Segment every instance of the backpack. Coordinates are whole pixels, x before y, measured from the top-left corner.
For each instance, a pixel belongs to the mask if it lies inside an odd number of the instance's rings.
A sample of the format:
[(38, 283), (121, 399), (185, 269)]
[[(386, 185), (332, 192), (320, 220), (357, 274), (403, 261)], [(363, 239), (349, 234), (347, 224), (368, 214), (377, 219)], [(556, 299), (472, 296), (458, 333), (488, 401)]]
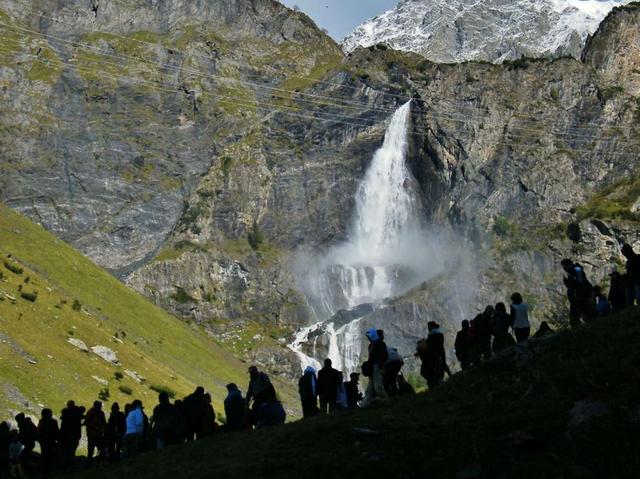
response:
[(373, 363), (369, 361), (365, 361), (362, 365), (361, 367), (362, 373), (363, 376), (367, 377), (371, 377), (373, 374)]
[(416, 350), (419, 355), (421, 355), (427, 352), (428, 347), (428, 343), (426, 338), (424, 338), (417, 341), (417, 346)]

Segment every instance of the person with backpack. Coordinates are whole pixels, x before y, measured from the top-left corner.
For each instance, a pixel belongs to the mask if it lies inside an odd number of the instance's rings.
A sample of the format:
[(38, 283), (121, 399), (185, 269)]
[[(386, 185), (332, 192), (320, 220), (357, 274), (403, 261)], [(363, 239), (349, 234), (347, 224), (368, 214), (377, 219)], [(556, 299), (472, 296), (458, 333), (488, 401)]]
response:
[(496, 304), (495, 309), (493, 325), (493, 342), (492, 347), (494, 354), (495, 354), (507, 348), (516, 344), (516, 343), (509, 331), (511, 324), (511, 319), (506, 310), (506, 305), (501, 302)]
[(347, 409), (355, 409), (359, 407), (359, 402), (364, 398), (359, 388), (359, 380), (360, 374), (355, 372), (350, 374), (350, 380), (344, 383), (347, 400)]
[(630, 244), (626, 243), (621, 248), (622, 255), (627, 259), (626, 264), (627, 294), (627, 304), (631, 306), (635, 304), (640, 305), (640, 255), (636, 253)]
[(16, 430), (12, 430), (10, 433), (10, 441), (8, 450), (9, 454), (10, 468), (9, 477), (16, 479), (20, 479), (25, 477), (23, 469), (22, 457), (23, 457), (24, 446), (20, 440), (20, 433)]
[(94, 401), (93, 406), (87, 411), (84, 422), (86, 430), (88, 448), (87, 459), (90, 464), (93, 459), (94, 453), (97, 449), (98, 457), (100, 460), (104, 458), (104, 437), (106, 429), (106, 418), (102, 408), (102, 403), (99, 401)]
[(111, 412), (106, 426), (105, 433), (107, 445), (107, 452), (110, 461), (114, 462), (120, 459), (122, 451), (123, 440), (126, 430), (126, 419), (125, 414), (121, 411), (118, 403), (114, 402), (111, 407)]
[(153, 436), (155, 440), (155, 445), (156, 449), (163, 449), (169, 445), (178, 444), (181, 418), (175, 406), (171, 404), (169, 394), (165, 391), (161, 391), (158, 397), (158, 405), (155, 406), (150, 422)]
[(40, 445), (41, 455), (42, 471), (46, 474), (51, 473), (56, 466), (57, 458), (59, 434), (60, 435), (58, 423), (53, 417), (52, 409), (44, 408), (41, 413), (41, 418), (37, 427), (37, 431), (38, 441)]
[(476, 330), (476, 343), (481, 362), (482, 361), (490, 359), (492, 353), (491, 350), (491, 330), (494, 319), (494, 307), (490, 305), (485, 308), (484, 312), (476, 316), (475, 320)]
[(516, 338), (517, 343), (521, 343), (527, 340), (530, 335), (530, 323), (528, 317), (528, 305), (524, 303), (521, 294), (516, 292), (512, 294), (511, 299), (512, 302), (511, 307), (511, 313), (510, 315), (512, 327)]
[(611, 308), (607, 297), (602, 292), (602, 288), (599, 286), (593, 286), (593, 299), (595, 310), (597, 317), (603, 317), (608, 316), (611, 312)]
[(416, 354), (421, 360), (421, 368), (420, 373), (426, 381), (430, 390), (440, 385), (444, 381), (445, 372), (450, 372), (446, 362), (446, 355), (444, 347), (444, 336), (438, 324), (431, 320), (428, 324), (428, 336), (422, 346), (419, 345)]
[(387, 348), (382, 338), (380, 338), (375, 328), (371, 328), (366, 332), (366, 336), (369, 342), (368, 350), (369, 354), (368, 360), (362, 365), (363, 374), (369, 377), (369, 380), (365, 395), (361, 405), (362, 407), (366, 407), (375, 399), (384, 402), (389, 402), (389, 397), (385, 390), (383, 377), (384, 365), (388, 358)]
[(245, 402), (239, 389), (235, 383), (230, 383), (226, 386), (228, 393), (224, 401), (224, 405), (226, 421), (225, 428), (229, 430), (240, 430), (243, 425), (245, 417)]
[(312, 366), (307, 366), (298, 382), (298, 389), (302, 407), (303, 415), (304, 418), (312, 417), (319, 414), (318, 403), (318, 395), (317, 380), (315, 370)]
[(470, 325), (468, 320), (463, 320), (461, 324), (462, 328), (456, 335), (454, 346), (456, 357), (460, 364), (462, 370), (465, 370), (469, 368), (471, 363), (471, 349), (473, 345), (473, 340), (471, 336)]
[(338, 410), (344, 410), (348, 409), (348, 402), (346, 389), (344, 381), (344, 377), (343, 373), (339, 370), (339, 378), (340, 382), (337, 389), (337, 398), (336, 402)]
[(619, 273), (615, 267), (614, 270), (609, 274), (610, 278), (610, 285), (608, 299), (612, 312), (616, 313), (625, 309), (627, 305), (627, 285), (626, 276)]
[(568, 275), (562, 278), (567, 290), (567, 295), (570, 305), (570, 323), (572, 327), (576, 327), (580, 325), (581, 321), (586, 322), (590, 321), (593, 317), (592, 292), (592, 285), (588, 280), (583, 267), (579, 263), (575, 263), (570, 259), (562, 259), (561, 266)]
[(324, 362), (324, 367), (318, 372), (317, 385), (317, 389), (320, 405), (320, 414), (326, 414), (337, 410), (337, 397), (338, 387), (342, 382), (339, 371), (333, 368), (331, 359), (327, 358)]
[(183, 412), (187, 422), (187, 441), (193, 441), (194, 439), (201, 439), (204, 433), (203, 428), (206, 409), (205, 391), (202, 386), (198, 386), (194, 391), (183, 400)]
[(264, 398), (269, 392), (269, 387), (272, 386), (269, 376), (265, 373), (258, 370), (257, 366), (250, 366), (248, 369), (250, 379), (245, 400), (248, 407), (250, 406), (249, 421), (251, 426), (255, 426), (255, 414), (260, 407), (260, 405)]
[(211, 394), (207, 392), (204, 396), (204, 409), (202, 430), (203, 438), (212, 435), (216, 431), (219, 426), (216, 421), (216, 416), (215, 411), (212, 404), (212, 398)]
[(397, 378), (404, 364), (404, 361), (402, 357), (398, 352), (397, 348), (391, 347), (387, 347), (388, 358), (384, 365), (383, 381), (386, 392), (389, 396), (398, 395), (398, 389)]
[(66, 407), (62, 411), (60, 418), (60, 446), (62, 466), (66, 468), (71, 467), (75, 460), (76, 453), (82, 434), (82, 422), (84, 417), (85, 409), (83, 406), (77, 406), (73, 400), (68, 400)]
[(19, 413), (14, 417), (18, 426), (20, 443), (22, 444), (23, 448), (20, 459), (20, 463), (25, 472), (29, 473), (33, 460), (33, 453), (37, 440), (37, 427), (32, 421), (30, 417), (26, 417), (24, 413)]
[(273, 385), (269, 383), (262, 392), (262, 398), (259, 407), (256, 411), (255, 417), (256, 429), (262, 429), (277, 426), (285, 423), (286, 419), (286, 412), (278, 399)]

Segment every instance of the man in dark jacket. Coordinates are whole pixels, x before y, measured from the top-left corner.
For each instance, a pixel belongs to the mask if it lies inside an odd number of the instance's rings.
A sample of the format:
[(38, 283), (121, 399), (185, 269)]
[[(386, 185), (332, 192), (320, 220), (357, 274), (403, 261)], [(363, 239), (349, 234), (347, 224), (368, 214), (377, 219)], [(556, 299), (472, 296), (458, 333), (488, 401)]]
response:
[(60, 417), (61, 421), (60, 432), (60, 441), (61, 459), (63, 467), (68, 467), (72, 466), (75, 459), (75, 455), (82, 435), (82, 421), (84, 417), (85, 408), (81, 406), (77, 406), (73, 400), (67, 401), (67, 407), (63, 409)]
[(152, 432), (155, 440), (156, 449), (163, 449), (169, 445), (173, 445), (178, 443), (181, 435), (180, 433), (182, 418), (175, 405), (171, 404), (168, 392), (164, 391), (159, 394), (158, 398), (159, 404), (155, 406), (151, 419)]
[(634, 303), (640, 306), (640, 255), (635, 252), (630, 244), (624, 244), (621, 251), (627, 260), (626, 265), (627, 293), (627, 304), (633, 307)]
[(226, 420), (226, 429), (231, 430), (238, 430), (242, 428), (245, 416), (245, 403), (241, 393), (236, 384), (231, 383), (226, 386), (228, 394), (224, 401), (224, 405)]
[(457, 333), (455, 341), (455, 353), (457, 358), (460, 363), (462, 371), (469, 368), (471, 363), (471, 349), (473, 346), (473, 339), (471, 335), (469, 320), (462, 320), (462, 329)]
[(205, 392), (204, 387), (198, 386), (194, 392), (186, 397), (183, 402), (183, 412), (187, 422), (186, 424), (187, 430), (187, 441), (192, 441), (194, 438), (199, 439), (203, 437), (203, 427), (206, 410)]
[(609, 274), (610, 278), (610, 285), (608, 299), (611, 309), (611, 311), (615, 313), (621, 311), (626, 308), (627, 302), (627, 296), (626, 291), (627, 287), (626, 282), (626, 276), (621, 275), (616, 269)]
[(119, 404), (116, 402), (111, 405), (111, 413), (108, 420), (106, 428), (106, 437), (109, 460), (113, 462), (118, 461), (121, 457), (123, 438), (126, 431), (126, 423), (125, 414), (120, 409)]
[(384, 365), (388, 358), (387, 347), (383, 340), (379, 337), (378, 332), (375, 328), (371, 328), (366, 332), (366, 336), (369, 341), (369, 355), (368, 362), (371, 368), (371, 374), (365, 395), (361, 405), (366, 407), (375, 399), (385, 402), (389, 401), (388, 395), (385, 390), (384, 385)]
[(317, 380), (315, 370), (312, 366), (308, 366), (305, 370), (302, 377), (299, 379), (298, 386), (299, 392), (304, 418), (315, 416), (319, 413), (318, 406), (318, 393)]
[(574, 262), (570, 259), (562, 259), (561, 266), (568, 275), (562, 278), (567, 290), (567, 295), (570, 305), (570, 309), (569, 313), (571, 326), (576, 327), (581, 324), (581, 320), (585, 322), (590, 321), (593, 317), (592, 290), (592, 286), (586, 277), (584, 269), (580, 264)]
[(25, 469), (29, 470), (33, 459), (33, 452), (37, 439), (37, 427), (32, 421), (30, 417), (26, 417), (23, 413), (19, 413), (15, 418), (19, 431), (19, 435), (20, 441), (24, 447), (20, 456), (21, 464)]
[(425, 378), (430, 390), (441, 384), (444, 379), (445, 371), (449, 371), (446, 362), (446, 356), (444, 348), (444, 336), (441, 331), (439, 325), (432, 321), (427, 324), (429, 332), (426, 341), (426, 347), (423, 352), (419, 352), (419, 356), (422, 362), (421, 369), (421, 375)]
[(324, 362), (324, 366), (318, 373), (317, 388), (320, 404), (320, 414), (326, 414), (329, 412), (334, 412), (337, 408), (337, 400), (338, 386), (342, 383), (340, 376), (339, 371), (333, 368), (331, 359), (327, 358)]
[(347, 398), (347, 405), (348, 409), (354, 409), (358, 407), (358, 403), (363, 399), (363, 396), (359, 389), (359, 380), (360, 374), (355, 372), (350, 374), (350, 381), (345, 382), (345, 390)]
[(46, 408), (42, 410), (40, 422), (37, 427), (38, 441), (40, 444), (42, 463), (42, 469), (45, 474), (52, 472), (56, 465), (58, 443), (59, 437), (59, 427), (57, 422), (53, 417), (51, 409)]
[(106, 418), (102, 408), (102, 403), (99, 401), (95, 401), (92, 408), (88, 409), (85, 419), (85, 423), (88, 448), (87, 460), (91, 463), (95, 451), (97, 450), (99, 460), (104, 458), (104, 437), (106, 430)]
[(245, 400), (247, 406), (251, 405), (251, 408), (249, 416), (251, 426), (256, 425), (256, 413), (260, 407), (260, 405), (270, 393), (270, 389), (272, 386), (269, 376), (265, 373), (258, 370), (257, 366), (250, 366), (248, 369), (250, 379)]

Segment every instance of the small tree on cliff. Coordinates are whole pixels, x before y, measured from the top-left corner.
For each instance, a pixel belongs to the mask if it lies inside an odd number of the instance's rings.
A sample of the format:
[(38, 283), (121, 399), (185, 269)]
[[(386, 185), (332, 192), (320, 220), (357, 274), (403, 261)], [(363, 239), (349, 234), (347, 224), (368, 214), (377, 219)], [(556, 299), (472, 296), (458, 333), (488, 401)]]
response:
[(258, 220), (254, 220), (251, 229), (248, 234), (248, 242), (252, 249), (257, 250), (263, 242), (264, 239), (262, 233), (259, 228), (257, 221)]

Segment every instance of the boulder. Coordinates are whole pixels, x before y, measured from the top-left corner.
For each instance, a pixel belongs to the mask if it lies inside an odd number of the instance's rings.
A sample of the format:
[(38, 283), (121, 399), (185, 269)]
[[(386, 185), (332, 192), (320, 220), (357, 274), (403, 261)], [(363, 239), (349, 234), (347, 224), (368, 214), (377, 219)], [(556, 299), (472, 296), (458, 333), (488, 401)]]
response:
[(146, 381), (146, 378), (136, 372), (131, 370), (126, 369), (125, 368), (124, 373), (138, 383), (142, 383)]
[(91, 347), (91, 351), (98, 356), (104, 360), (110, 363), (118, 365), (119, 361), (115, 352), (109, 348), (99, 345)]
[(79, 339), (75, 338), (69, 338), (68, 337), (67, 342), (84, 352), (89, 352), (89, 349), (85, 342)]

